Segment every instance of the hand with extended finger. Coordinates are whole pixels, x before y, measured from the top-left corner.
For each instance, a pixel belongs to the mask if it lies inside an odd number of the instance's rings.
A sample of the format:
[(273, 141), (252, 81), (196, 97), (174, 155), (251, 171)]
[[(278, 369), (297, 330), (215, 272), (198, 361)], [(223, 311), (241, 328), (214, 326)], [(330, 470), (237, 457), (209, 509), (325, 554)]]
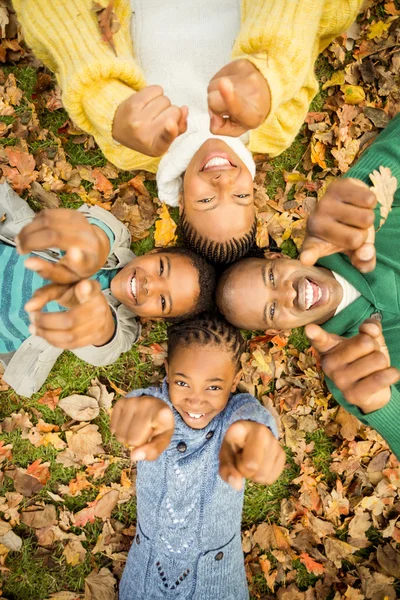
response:
[(211, 80), (208, 87), (208, 105), (210, 116), (210, 129), (213, 134), (232, 136), (237, 137), (249, 130), (258, 128), (265, 120), (270, 110), (270, 93), (268, 84), (264, 77), (252, 63), (246, 59), (239, 59), (225, 65)]
[(376, 265), (374, 218), (374, 210), (377, 200), (375, 194), (361, 181), (349, 178), (335, 181), (329, 185), (325, 194), (308, 220), (306, 237), (299, 258), (303, 265), (312, 266), (321, 258), (339, 252), (347, 254), (356, 268), (364, 273), (372, 271)]
[(151, 396), (141, 396), (139, 397), (123, 398), (117, 402), (113, 409), (110, 428), (118, 441), (132, 447), (131, 460), (156, 460), (169, 445), (174, 429), (174, 419), (172, 411), (166, 403), (159, 399)]
[(133, 150), (149, 156), (160, 156), (166, 152), (171, 144), (178, 136), (186, 131), (187, 125), (188, 108), (184, 106), (180, 108), (171, 104), (170, 100), (165, 96), (162, 87), (153, 84), (133, 94), (119, 105), (115, 114), (112, 133), (114, 139), (121, 144)]
[(67, 252), (58, 262), (51, 262), (39, 257), (29, 257), (25, 263), (26, 267), (39, 273), (43, 278), (59, 283), (72, 283), (90, 277), (103, 267), (106, 261), (110, 250), (110, 246), (108, 238), (104, 231), (95, 225), (89, 223), (83, 214), (74, 210), (59, 208), (55, 209), (45, 209), (36, 216), (31, 223), (23, 228), (16, 239), (18, 253), (24, 254), (34, 251), (40, 251), (55, 247)]
[(389, 401), (391, 397), (391, 391), (390, 386), (400, 380), (400, 370), (390, 366), (390, 356), (382, 332), (381, 324), (373, 319), (366, 319), (359, 328), (359, 334), (350, 338), (343, 338), (334, 334), (328, 333), (317, 325), (313, 324), (307, 325), (305, 331), (315, 349), (320, 353), (322, 369), (338, 388), (349, 403), (358, 407), (366, 414), (384, 407)]
[[(91, 280), (83, 280), (73, 285), (53, 283), (37, 290), (29, 301), (25, 304), (25, 309), (29, 314), (32, 324), (29, 329), (32, 334), (42, 337), (53, 346), (64, 349), (76, 349), (90, 345), (101, 346), (109, 342), (115, 333), (115, 324), (111, 310), (104, 295), (102, 294), (99, 282)], [(49, 302), (55, 300), (62, 306), (69, 309), (65, 312), (41, 312), (42, 308)]]
[(282, 472), (286, 461), (285, 453), (281, 446), (268, 427), (257, 422), (241, 420), (231, 425), (227, 431), (221, 446), (219, 457), (220, 464), (219, 471), (220, 476), (235, 489), (239, 491), (242, 487), (242, 479), (246, 478), (258, 483), (270, 485), (275, 482)]

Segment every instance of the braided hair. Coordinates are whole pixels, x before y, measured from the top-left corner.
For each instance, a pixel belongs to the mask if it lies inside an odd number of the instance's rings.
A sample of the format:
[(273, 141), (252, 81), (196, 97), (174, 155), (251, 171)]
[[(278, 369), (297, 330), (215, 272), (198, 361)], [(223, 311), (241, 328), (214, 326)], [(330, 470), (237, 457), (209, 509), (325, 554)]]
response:
[(231, 354), (233, 363), (238, 371), (240, 367), (240, 357), (244, 350), (245, 343), (239, 330), (227, 322), (221, 314), (217, 313), (209, 313), (205, 312), (192, 319), (188, 320), (172, 325), (168, 329), (168, 356), (170, 360), (177, 348), (181, 346), (188, 347), (195, 344), (200, 345), (211, 345), (220, 347)]
[(222, 264), (227, 265), (247, 256), (250, 250), (254, 247), (257, 227), (257, 221), (255, 218), (250, 229), (245, 235), (238, 239), (233, 238), (223, 242), (219, 242), (199, 234), (191, 223), (186, 218), (185, 211), (181, 216), (180, 228), (179, 230), (184, 244), (213, 264)]

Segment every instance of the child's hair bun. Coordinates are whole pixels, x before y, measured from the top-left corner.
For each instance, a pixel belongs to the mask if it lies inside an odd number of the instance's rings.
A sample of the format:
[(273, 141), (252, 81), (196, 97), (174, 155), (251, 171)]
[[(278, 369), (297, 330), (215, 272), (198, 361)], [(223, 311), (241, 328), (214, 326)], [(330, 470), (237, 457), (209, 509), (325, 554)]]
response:
[(202, 346), (210, 344), (219, 346), (232, 354), (233, 361), (239, 368), (240, 364), (240, 357), (244, 350), (245, 342), (239, 330), (229, 323), (226, 320), (218, 311), (201, 313), (197, 317), (183, 321), (173, 325), (168, 328), (168, 354), (170, 358), (173, 352), (181, 345), (188, 346), (193, 344), (197, 344)]

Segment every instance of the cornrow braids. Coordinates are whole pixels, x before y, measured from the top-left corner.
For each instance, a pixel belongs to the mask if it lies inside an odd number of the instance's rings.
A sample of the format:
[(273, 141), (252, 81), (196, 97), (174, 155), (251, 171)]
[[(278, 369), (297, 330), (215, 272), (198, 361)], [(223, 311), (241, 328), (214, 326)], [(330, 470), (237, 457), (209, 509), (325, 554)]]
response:
[(172, 325), (168, 328), (168, 357), (171, 358), (173, 354), (179, 346), (189, 347), (194, 344), (220, 346), (231, 354), (233, 363), (238, 371), (240, 367), (240, 358), (245, 346), (245, 342), (239, 330), (226, 321), (224, 317), (218, 313), (208, 313), (206, 312), (199, 315), (195, 318)]
[(245, 235), (238, 239), (233, 238), (223, 242), (219, 242), (203, 236), (199, 234), (191, 223), (186, 218), (184, 211), (181, 216), (180, 228), (179, 229), (184, 244), (203, 257), (208, 261), (216, 265), (228, 265), (242, 258), (246, 257), (255, 244), (257, 225), (255, 218), (250, 230)]

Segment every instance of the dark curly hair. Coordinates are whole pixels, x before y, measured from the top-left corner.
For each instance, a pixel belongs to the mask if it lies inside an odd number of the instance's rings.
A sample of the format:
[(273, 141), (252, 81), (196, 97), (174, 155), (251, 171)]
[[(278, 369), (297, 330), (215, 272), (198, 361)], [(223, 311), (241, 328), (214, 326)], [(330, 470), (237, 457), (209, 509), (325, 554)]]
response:
[(205, 312), (192, 319), (183, 321), (168, 328), (168, 357), (171, 358), (174, 352), (180, 346), (188, 347), (194, 344), (203, 345), (214, 345), (220, 347), (231, 354), (233, 363), (238, 371), (240, 368), (240, 358), (245, 346), (245, 342), (239, 330), (226, 321), (222, 315), (216, 312), (210, 313)]
[(234, 238), (223, 242), (219, 242), (203, 236), (199, 234), (191, 223), (187, 219), (184, 211), (182, 212), (179, 232), (183, 242), (187, 246), (210, 262), (216, 265), (228, 265), (242, 258), (246, 257), (255, 244), (257, 225), (257, 220), (254, 218), (251, 228), (245, 235), (238, 239)]
[(215, 299), (216, 277), (215, 269), (203, 258), (188, 248), (178, 246), (172, 247), (158, 248), (156, 252), (177, 255), (187, 257), (192, 265), (198, 272), (199, 293), (198, 297), (194, 300), (194, 305), (192, 309), (186, 313), (178, 317), (165, 318), (165, 320), (173, 323), (182, 321), (182, 320), (191, 318), (203, 312), (212, 310), (215, 305)]

